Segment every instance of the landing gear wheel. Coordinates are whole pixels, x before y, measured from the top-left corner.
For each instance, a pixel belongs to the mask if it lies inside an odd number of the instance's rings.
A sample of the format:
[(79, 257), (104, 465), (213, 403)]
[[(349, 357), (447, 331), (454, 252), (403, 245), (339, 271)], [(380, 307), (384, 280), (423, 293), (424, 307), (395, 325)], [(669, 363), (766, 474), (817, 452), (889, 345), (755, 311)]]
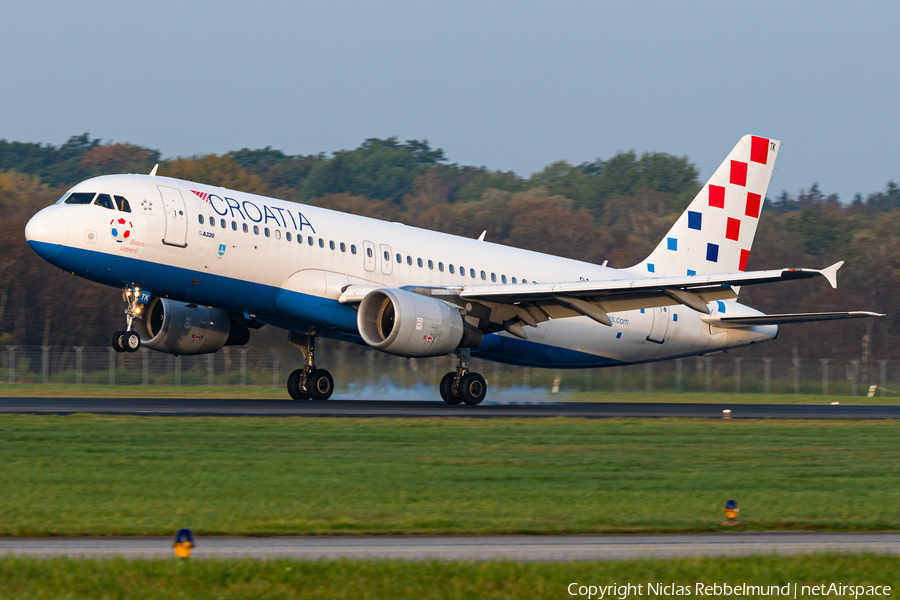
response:
[(300, 386), (303, 380), (304, 370), (302, 369), (297, 369), (290, 374), (287, 383), (287, 389), (292, 399), (297, 400), (308, 400), (311, 396)]
[(458, 386), (462, 400), (468, 405), (478, 405), (484, 400), (487, 390), (486, 380), (479, 373), (470, 372), (462, 377)]
[(307, 377), (307, 389), (310, 395), (311, 399), (318, 400), (328, 400), (334, 391), (334, 384), (333, 379), (330, 373), (323, 369), (316, 369)]
[(140, 335), (136, 332), (132, 331), (127, 333), (121, 338), (124, 348), (127, 352), (136, 352), (140, 348), (141, 344)]
[(462, 403), (463, 399), (458, 392), (454, 393), (453, 387), (456, 374), (455, 372), (449, 372), (441, 380), (439, 388), (441, 397), (447, 404), (458, 405)]
[(117, 352), (125, 352), (126, 350), (125, 346), (124, 339), (128, 332), (124, 331), (118, 331), (113, 334), (111, 341), (111, 345), (113, 349)]

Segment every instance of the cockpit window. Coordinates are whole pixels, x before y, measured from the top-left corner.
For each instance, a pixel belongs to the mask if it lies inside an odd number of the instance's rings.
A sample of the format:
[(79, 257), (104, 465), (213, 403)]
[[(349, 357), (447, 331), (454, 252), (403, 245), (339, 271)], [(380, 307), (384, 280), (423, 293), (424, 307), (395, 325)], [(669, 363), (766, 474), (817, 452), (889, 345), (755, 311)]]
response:
[(124, 197), (116, 195), (114, 196), (115, 204), (119, 211), (124, 212), (131, 212), (130, 206), (128, 201)]
[(83, 192), (69, 194), (71, 195), (65, 200), (65, 204), (90, 204), (95, 197), (96, 193), (92, 192), (89, 193)]
[(114, 210), (113, 202), (109, 194), (99, 194), (95, 202), (96, 205), (112, 210)]

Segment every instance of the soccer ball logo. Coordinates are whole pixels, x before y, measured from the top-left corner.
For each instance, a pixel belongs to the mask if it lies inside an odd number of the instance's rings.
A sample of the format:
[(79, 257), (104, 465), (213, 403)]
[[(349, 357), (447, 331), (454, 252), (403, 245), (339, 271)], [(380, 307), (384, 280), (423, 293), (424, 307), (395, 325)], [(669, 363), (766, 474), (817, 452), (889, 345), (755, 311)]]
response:
[(131, 236), (132, 223), (123, 218), (115, 218), (110, 221), (110, 232), (117, 242), (122, 243), (123, 241)]

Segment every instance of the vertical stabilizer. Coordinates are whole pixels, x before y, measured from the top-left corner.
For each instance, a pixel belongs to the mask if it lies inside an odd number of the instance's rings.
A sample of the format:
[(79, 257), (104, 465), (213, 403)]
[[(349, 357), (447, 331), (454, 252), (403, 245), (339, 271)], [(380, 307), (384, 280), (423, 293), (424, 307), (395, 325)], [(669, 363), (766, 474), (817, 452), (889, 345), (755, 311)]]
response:
[(780, 142), (762, 137), (746, 135), (739, 142), (701, 190), (665, 237), (647, 259), (630, 269), (636, 272), (652, 276), (699, 275), (745, 271)]

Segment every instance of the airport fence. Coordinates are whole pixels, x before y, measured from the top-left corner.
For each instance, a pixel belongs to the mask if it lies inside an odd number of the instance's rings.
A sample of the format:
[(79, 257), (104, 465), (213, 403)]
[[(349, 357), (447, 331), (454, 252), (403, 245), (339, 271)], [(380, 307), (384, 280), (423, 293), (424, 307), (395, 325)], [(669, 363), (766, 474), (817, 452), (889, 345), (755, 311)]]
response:
[[(900, 361), (879, 360), (751, 358), (718, 354), (640, 365), (574, 370), (523, 368), (473, 359), (470, 368), (481, 373), (495, 390), (509, 388), (542, 390), (549, 394), (559, 392), (692, 392), (778, 394), (867, 395), (874, 384), (878, 395), (895, 395), (900, 388)], [(107, 347), (52, 347), (8, 346), (0, 349), (0, 381), (14, 383), (91, 384), (145, 386), (263, 386), (282, 389), (290, 371), (303, 365), (298, 353), (289, 354), (245, 347), (229, 347), (208, 355), (176, 357), (143, 348), (135, 353), (117, 353)], [(327, 340), (317, 345), (316, 364), (332, 371), (338, 391), (351, 394), (377, 388), (397, 390), (437, 386), (442, 376), (456, 367), (453, 356), (423, 359), (403, 359), (351, 344), (340, 344)]]

